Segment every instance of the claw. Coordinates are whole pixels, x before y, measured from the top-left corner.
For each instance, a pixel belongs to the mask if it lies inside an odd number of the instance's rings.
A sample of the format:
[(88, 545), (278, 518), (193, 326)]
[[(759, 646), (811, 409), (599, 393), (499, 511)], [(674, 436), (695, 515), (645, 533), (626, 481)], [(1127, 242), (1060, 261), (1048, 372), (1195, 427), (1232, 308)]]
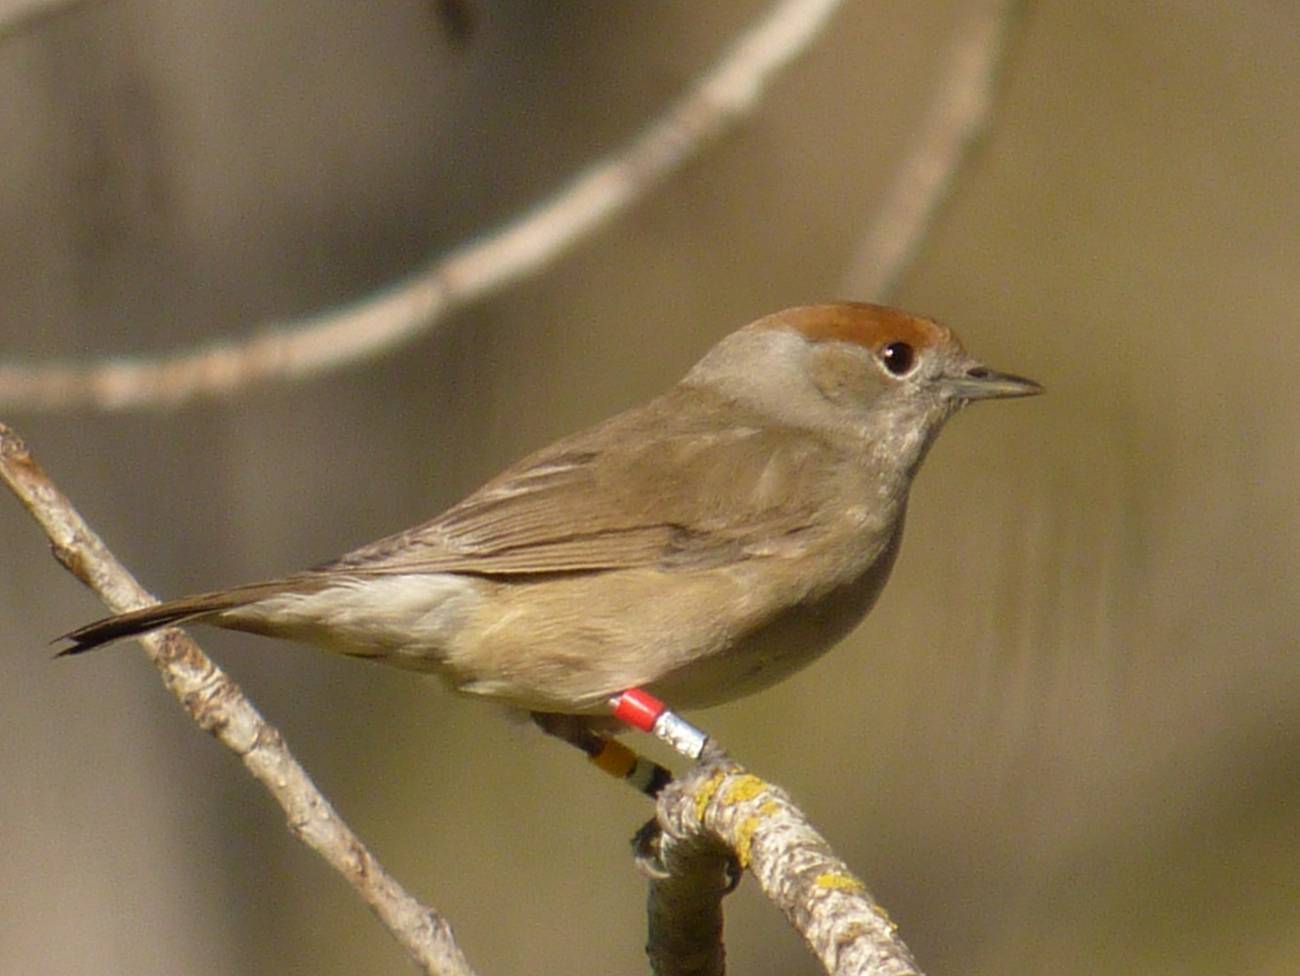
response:
[(739, 885), (743, 877), (743, 869), (735, 855), (733, 853), (727, 860), (725, 869), (726, 881), (723, 893), (724, 896), (733, 893)]
[(638, 829), (631, 842), (635, 865), (645, 876), (654, 881), (667, 879), (670, 875), (661, 858), (660, 844), (662, 837), (662, 829), (656, 819), (651, 819)]

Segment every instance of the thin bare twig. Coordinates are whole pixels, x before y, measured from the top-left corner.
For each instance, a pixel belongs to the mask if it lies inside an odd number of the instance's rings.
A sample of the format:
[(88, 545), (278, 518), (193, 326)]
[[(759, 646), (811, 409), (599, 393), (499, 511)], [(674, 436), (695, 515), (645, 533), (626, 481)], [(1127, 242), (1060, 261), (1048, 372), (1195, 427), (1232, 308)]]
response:
[[(317, 852), (348, 881), (425, 973), (435, 976), (472, 976), (472, 970), (456, 944), (446, 919), (405, 892), (344, 822), (289, 751), (277, 729), (268, 724), (235, 683), (203, 654), (199, 647), (181, 631), (172, 629), (140, 639), (170, 689), (198, 724), (232, 750), (285, 811), (291, 832)], [(0, 476), (49, 537), (56, 558), (114, 611), (120, 612), (156, 602), (115, 558), (31, 456), (21, 439), (8, 427), (0, 423)]]
[(879, 209), (850, 260), (841, 281), (842, 293), (878, 300), (886, 299), (914, 258), (954, 188), (959, 173), (991, 119), (999, 75), (1014, 27), (1019, 23), (1028, 0), (979, 0), (968, 24), (959, 32), (946, 70), (908, 156), (895, 177)]
[[(832, 976), (917, 976), (921, 972), (885, 911), (873, 900), (862, 883), (834, 853), (784, 791), (756, 777), (720, 753), (712, 753), (688, 775), (669, 784), (659, 796), (657, 814), (662, 833), (658, 840), (660, 861), (682, 872), (697, 870), (716, 880), (719, 843), (734, 854), (740, 866), (753, 874), (765, 895), (781, 909)], [(649, 951), (661, 976), (690, 976), (721, 973), (720, 925), (699, 927), (689, 913), (674, 912), (675, 901), (658, 901), (663, 914), (656, 926), (653, 914)], [(724, 891), (715, 883), (710, 891), (717, 902)], [(690, 912), (701, 911), (699, 902), (689, 903)], [(700, 861), (696, 869), (681, 862)], [(657, 903), (652, 889), (651, 907)]]
[(119, 358), (87, 364), (0, 364), (0, 407), (46, 411), (86, 405), (106, 410), (171, 405), (203, 395), (226, 394), (263, 380), (312, 376), (382, 352), (434, 326), (447, 312), (538, 270), (641, 197), (708, 143), (755, 109), (773, 76), (806, 49), (844, 0), (784, 0), (733, 44), (720, 61), (658, 119), (625, 147), (577, 175), (567, 187), (511, 224), (434, 262), (425, 272), (348, 308), (267, 329), (251, 338), (154, 358)]

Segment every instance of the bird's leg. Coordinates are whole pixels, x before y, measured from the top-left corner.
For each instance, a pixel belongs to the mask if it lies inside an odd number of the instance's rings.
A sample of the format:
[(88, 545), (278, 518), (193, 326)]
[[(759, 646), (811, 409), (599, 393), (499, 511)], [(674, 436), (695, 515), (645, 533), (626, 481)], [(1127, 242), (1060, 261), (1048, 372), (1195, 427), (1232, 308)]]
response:
[[(583, 716), (535, 711), (531, 715), (535, 724), (545, 732), (583, 751), (594, 764), (609, 774), (628, 782), (640, 792), (654, 799), (672, 778), (671, 772), (662, 765), (640, 755), (616, 739), (598, 730), (601, 720)], [(610, 699), (612, 717), (622, 723), (654, 735), (691, 760), (696, 762), (712, 744), (706, 734), (667, 708), (663, 702), (639, 688), (631, 688)]]
[[(614, 717), (633, 727), (653, 734), (693, 761), (701, 765), (724, 764), (729, 762), (723, 750), (702, 731), (667, 708), (664, 703), (640, 688), (631, 688), (612, 699), (610, 704)], [(640, 870), (653, 880), (663, 881), (672, 874), (663, 857), (664, 827), (656, 817), (649, 820), (635, 835), (632, 842), (635, 860)], [(744, 871), (733, 853), (726, 860), (726, 884), (722, 894), (728, 894), (736, 888)]]
[(611, 775), (627, 782), (635, 789), (653, 799), (672, 778), (671, 771), (659, 764), (638, 754), (618, 740), (596, 730), (588, 719), (581, 716), (532, 711), (531, 716), (535, 724), (546, 733), (556, 737), (583, 751), (594, 765)]
[[(654, 800), (673, 778), (670, 771), (661, 765), (638, 754), (622, 743), (598, 730), (602, 719), (556, 713), (532, 712), (531, 716), (540, 729), (583, 751), (596, 766), (625, 781)], [(631, 688), (610, 699), (611, 714), (617, 721), (654, 735), (694, 762), (713, 763), (727, 760), (724, 752), (703, 732), (667, 708), (663, 702), (639, 688)], [(653, 817), (637, 832), (632, 842), (635, 860), (640, 870), (652, 879), (664, 879), (670, 875), (661, 856), (662, 825)], [(742, 873), (739, 863), (733, 860), (728, 869), (728, 881), (724, 894), (734, 890)]]

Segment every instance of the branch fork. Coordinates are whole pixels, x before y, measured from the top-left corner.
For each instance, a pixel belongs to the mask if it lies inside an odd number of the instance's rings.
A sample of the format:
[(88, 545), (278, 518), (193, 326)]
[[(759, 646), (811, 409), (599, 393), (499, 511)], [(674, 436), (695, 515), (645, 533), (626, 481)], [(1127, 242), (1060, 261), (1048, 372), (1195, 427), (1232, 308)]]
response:
[[(722, 969), (721, 900), (733, 885), (725, 883), (729, 866), (751, 872), (766, 897), (778, 906), (831, 975), (919, 976), (920, 970), (888, 914), (869, 894), (865, 885), (832, 850), (785, 791), (751, 773), (716, 749), (708, 750), (697, 767), (665, 788), (658, 800), (658, 838), (655, 851), (667, 877), (651, 879), (649, 956), (659, 976), (720, 976)], [(685, 890), (684, 879), (691, 879), (695, 890)]]

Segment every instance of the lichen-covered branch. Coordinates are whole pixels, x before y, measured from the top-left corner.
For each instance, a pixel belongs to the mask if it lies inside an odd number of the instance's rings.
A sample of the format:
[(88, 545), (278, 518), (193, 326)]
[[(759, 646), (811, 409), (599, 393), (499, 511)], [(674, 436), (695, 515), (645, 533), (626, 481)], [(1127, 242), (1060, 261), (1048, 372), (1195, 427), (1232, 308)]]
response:
[[(753, 875), (766, 896), (780, 908), (830, 974), (845, 976), (903, 976), (921, 973), (891, 920), (784, 791), (756, 777), (720, 753), (710, 753), (692, 773), (666, 787), (658, 799), (659, 861), (675, 870), (717, 878), (718, 844), (733, 854), (739, 866)], [(656, 924), (653, 912), (649, 950), (652, 959), (687, 959), (681, 967), (655, 970), (662, 974), (719, 974), (721, 969), (689, 968), (690, 958), (709, 959), (712, 952), (707, 932), (691, 943), (686, 935), (694, 923), (687, 912), (698, 910), (698, 904), (676, 915), (670, 914), (674, 902), (659, 902), (665, 908)], [(719, 921), (716, 954), (720, 967), (721, 951)], [(723, 891), (715, 885), (713, 898), (719, 902)], [(703, 858), (703, 867), (689, 863)]]
[(722, 58), (658, 119), (625, 146), (581, 172), (558, 193), (504, 227), (435, 261), (423, 272), (348, 307), (296, 322), (267, 326), (254, 336), (154, 358), (124, 356), (83, 365), (0, 363), (0, 408), (51, 410), (90, 405), (105, 410), (171, 405), (205, 395), (228, 394), (257, 382), (315, 375), (379, 354), (433, 326), (450, 311), (536, 271), (644, 195), (731, 126), (754, 111), (774, 75), (808, 47), (844, 0), (784, 0), (731, 45)]
[[(290, 830), (344, 876), (425, 973), (441, 976), (472, 976), (472, 970), (456, 944), (446, 919), (405, 892), (344, 822), (288, 750), (279, 731), (268, 723), (232, 680), (205, 656), (199, 647), (181, 631), (172, 629), (140, 639), (166, 683), (197, 723), (231, 749), (284, 809)], [(115, 558), (31, 456), (21, 439), (8, 427), (0, 423), (0, 477), (47, 534), (57, 559), (100, 597), (112, 611), (120, 612), (156, 602)]]

